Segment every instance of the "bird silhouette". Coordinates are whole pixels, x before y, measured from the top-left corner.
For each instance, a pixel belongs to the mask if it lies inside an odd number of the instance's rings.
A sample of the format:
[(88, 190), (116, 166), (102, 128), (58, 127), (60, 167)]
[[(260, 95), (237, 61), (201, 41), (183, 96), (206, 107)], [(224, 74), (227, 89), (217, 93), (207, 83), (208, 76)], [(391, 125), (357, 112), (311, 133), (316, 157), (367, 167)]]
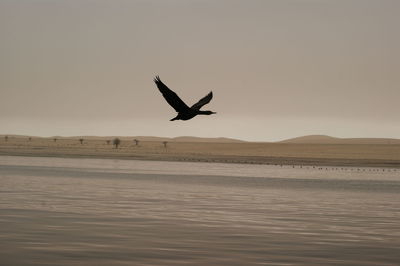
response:
[(160, 80), (159, 76), (154, 77), (154, 81), (158, 88), (161, 93), (166, 100), (178, 113), (178, 115), (169, 121), (180, 120), (188, 120), (198, 115), (207, 115), (216, 114), (216, 112), (208, 111), (204, 111), (200, 110), (201, 107), (209, 103), (212, 99), (213, 95), (212, 91), (196, 103), (190, 107), (183, 102), (175, 92), (170, 89)]

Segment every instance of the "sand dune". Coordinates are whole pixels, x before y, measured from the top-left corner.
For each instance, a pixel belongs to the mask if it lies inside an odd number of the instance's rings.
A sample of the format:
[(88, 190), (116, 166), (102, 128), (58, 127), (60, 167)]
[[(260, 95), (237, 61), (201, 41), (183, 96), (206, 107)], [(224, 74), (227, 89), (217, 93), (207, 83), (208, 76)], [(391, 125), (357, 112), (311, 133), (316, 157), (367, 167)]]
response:
[[(388, 138), (340, 138), (324, 135), (306, 135), (308, 136), (303, 136), (275, 142), (275, 143), (297, 144), (366, 144), (364, 145), (373, 144), (400, 144), (400, 139)], [(132, 141), (135, 139), (142, 141), (149, 141), (160, 142), (164, 141), (175, 142), (198, 142), (221, 143), (256, 143), (254, 142), (246, 141), (238, 139), (221, 137), (215, 138), (209, 138), (189, 136), (169, 137), (147, 136), (117, 136), (119, 139), (126, 141)], [(51, 136), (43, 139), (78, 139), (82, 138), (86, 140), (111, 140), (116, 137), (116, 136)], [(23, 138), (28, 139), (29, 137), (38, 139), (39, 137), (23, 135), (4, 135), (0, 135), (0, 140), (7, 136), (10, 138)], [(274, 143), (274, 142), (256, 142), (259, 143)]]
[(309, 136), (304, 136), (290, 139), (286, 140), (280, 141), (280, 143), (305, 144), (400, 144), (400, 139), (386, 138), (339, 138), (323, 135), (307, 135)]
[(117, 137), (122, 140), (128, 141), (132, 141), (135, 139), (142, 141), (156, 141), (187, 142), (200, 142), (223, 143), (236, 143), (247, 142), (242, 140), (230, 138), (221, 137), (215, 138), (207, 138), (188, 136), (182, 136), (170, 138), (170, 137), (146, 136), (62, 136), (40, 137), (24, 135), (6, 135), (2, 134), (4, 135), (0, 135), (0, 141), (6, 137), (4, 136), (8, 136), (9, 138), (28, 139), (29, 137), (37, 139), (41, 138), (44, 139), (64, 139), (62, 140), (69, 139), (80, 139), (82, 138), (86, 140), (111, 140)]

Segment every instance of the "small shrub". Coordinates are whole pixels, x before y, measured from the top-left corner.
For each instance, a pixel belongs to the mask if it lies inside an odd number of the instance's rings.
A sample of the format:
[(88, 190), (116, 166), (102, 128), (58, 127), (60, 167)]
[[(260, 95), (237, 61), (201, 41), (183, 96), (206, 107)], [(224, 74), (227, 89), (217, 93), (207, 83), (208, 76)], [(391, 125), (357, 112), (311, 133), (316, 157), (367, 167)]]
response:
[(115, 138), (113, 141), (113, 145), (114, 145), (116, 149), (118, 149), (118, 145), (119, 146), (121, 142), (119, 138)]

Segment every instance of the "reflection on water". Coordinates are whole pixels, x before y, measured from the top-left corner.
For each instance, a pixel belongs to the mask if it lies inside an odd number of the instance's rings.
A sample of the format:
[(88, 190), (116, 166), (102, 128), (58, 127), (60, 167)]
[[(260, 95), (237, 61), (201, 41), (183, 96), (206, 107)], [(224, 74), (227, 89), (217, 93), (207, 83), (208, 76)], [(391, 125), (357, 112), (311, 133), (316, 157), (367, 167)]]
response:
[(393, 265), (400, 263), (400, 172), (386, 169), (359, 169), (355, 168), (323, 169), (254, 165), (161, 162), (85, 159), (30, 158), (0, 156), (0, 262), (5, 265), (31, 265), (35, 264), (64, 265), (78, 264), (87, 265), (205, 265), (245, 265), (254, 264), (289, 265), (294, 264)]

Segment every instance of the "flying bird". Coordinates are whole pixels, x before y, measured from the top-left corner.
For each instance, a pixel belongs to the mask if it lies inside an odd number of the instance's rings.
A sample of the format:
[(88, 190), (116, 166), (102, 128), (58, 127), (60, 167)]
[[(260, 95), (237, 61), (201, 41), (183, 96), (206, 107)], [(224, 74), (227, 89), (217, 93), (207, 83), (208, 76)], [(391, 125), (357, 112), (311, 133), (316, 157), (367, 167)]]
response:
[(205, 96), (196, 103), (190, 107), (185, 104), (179, 97), (175, 92), (170, 89), (160, 80), (159, 76), (154, 77), (154, 81), (158, 88), (161, 93), (166, 100), (178, 113), (178, 115), (169, 121), (180, 120), (188, 120), (198, 115), (207, 115), (216, 114), (216, 112), (208, 111), (203, 111), (199, 109), (208, 103), (212, 100), (213, 95), (212, 91)]

